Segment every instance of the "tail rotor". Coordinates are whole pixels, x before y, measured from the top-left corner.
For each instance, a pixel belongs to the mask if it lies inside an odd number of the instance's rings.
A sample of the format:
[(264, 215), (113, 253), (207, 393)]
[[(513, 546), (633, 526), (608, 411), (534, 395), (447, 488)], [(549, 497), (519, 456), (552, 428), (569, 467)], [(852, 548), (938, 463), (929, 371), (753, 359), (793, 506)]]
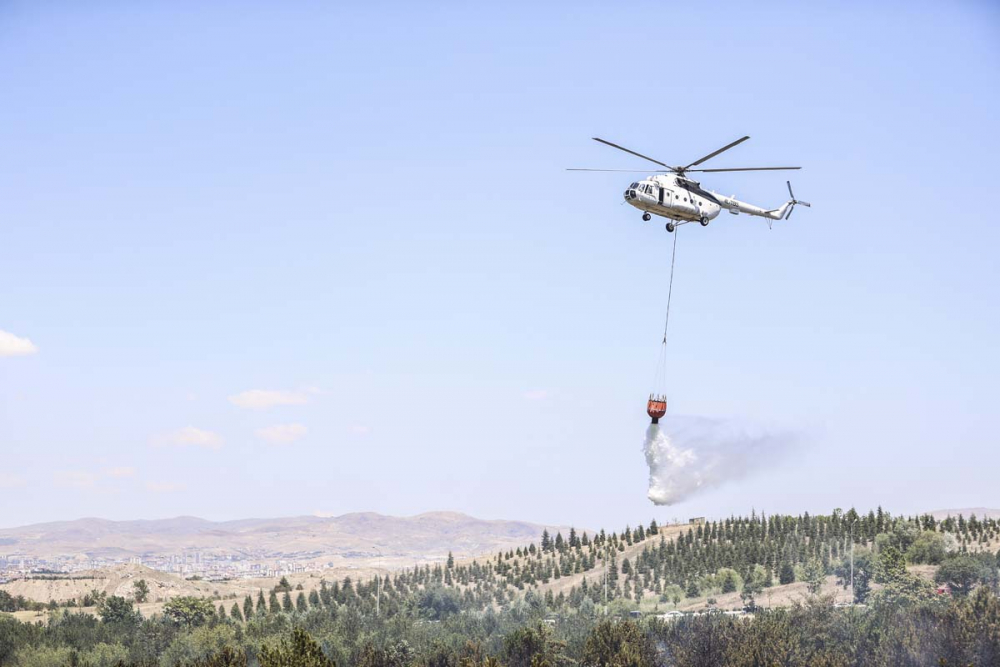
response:
[(802, 205), (806, 207), (811, 207), (810, 203), (803, 201), (796, 200), (790, 184), (790, 181), (786, 181), (790, 196), (790, 206), (787, 213), (784, 218), (784, 220), (788, 220), (790, 217), (796, 205)]

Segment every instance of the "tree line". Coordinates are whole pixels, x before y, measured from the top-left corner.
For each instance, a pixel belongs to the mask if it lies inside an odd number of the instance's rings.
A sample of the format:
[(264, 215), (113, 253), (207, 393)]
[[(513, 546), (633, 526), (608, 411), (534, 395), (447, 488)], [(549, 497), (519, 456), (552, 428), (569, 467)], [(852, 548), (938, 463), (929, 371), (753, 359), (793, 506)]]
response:
[[(132, 597), (97, 596), (97, 616), (63, 608), (50, 613), (45, 623), (23, 623), (0, 613), (0, 666), (73, 665), (77, 667), (270, 665), (354, 665), (501, 666), (779, 664), (1000, 664), (1000, 620), (997, 597), (1000, 554), (988, 551), (998, 534), (996, 521), (958, 518), (935, 522), (932, 517), (893, 517), (879, 510), (865, 515), (837, 510), (828, 515), (732, 517), (687, 528), (669, 539), (655, 522), (611, 533), (542, 535), (540, 541), (484, 559), (424, 566), (362, 580), (322, 581), (310, 591), (283, 580), (272, 589), (239, 599), (173, 598), (158, 614), (145, 618), (134, 607), (145, 582), (138, 582)], [(649, 613), (634, 621), (628, 612), (675, 607), (679, 601), (718, 593), (739, 593), (751, 615), (742, 618), (714, 613), (664, 621)], [(767, 587), (805, 580), (809, 592), (804, 600), (788, 609), (763, 610), (755, 602)], [(818, 583), (835, 574), (845, 588), (852, 582), (847, 567), (853, 551), (853, 599), (866, 605), (840, 608), (821, 595)], [(936, 566), (936, 584), (913, 574), (906, 567), (917, 562)], [(575, 584), (554, 594), (552, 583), (571, 575)]]

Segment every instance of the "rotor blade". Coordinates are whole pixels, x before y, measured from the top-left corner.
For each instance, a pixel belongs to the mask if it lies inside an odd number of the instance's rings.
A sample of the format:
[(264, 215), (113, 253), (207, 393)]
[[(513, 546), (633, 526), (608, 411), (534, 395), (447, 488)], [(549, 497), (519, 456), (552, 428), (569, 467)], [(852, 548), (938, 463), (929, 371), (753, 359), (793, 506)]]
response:
[(684, 167), (684, 171), (691, 167), (696, 166), (724, 152), (749, 139), (749, 136), (745, 136), (733, 142), (720, 149), (719, 149)]
[(793, 204), (789, 209), (787, 214), (785, 215), (784, 220), (788, 220), (791, 216), (792, 212), (794, 211), (795, 205)]
[(795, 199), (790, 182), (791, 181), (786, 181), (786, 185), (787, 185), (790, 196), (790, 198), (794, 201)]
[(706, 169), (696, 169), (684, 170), (691, 172), (727, 172), (750, 171), (782, 170), (798, 170), (802, 167), (757, 167), (755, 168), (728, 168)]
[(796, 203), (807, 207), (811, 207), (811, 204), (807, 202), (801, 201), (797, 201)]
[(600, 138), (594, 137), (591, 139), (615, 148), (665, 167), (669, 170), (673, 171), (673, 168), (666, 164), (654, 159), (618, 145)]
[(616, 169), (602, 169), (580, 168), (567, 168), (566, 171), (578, 171), (601, 172), (616, 172), (639, 173), (661, 173), (667, 170), (656, 170)]

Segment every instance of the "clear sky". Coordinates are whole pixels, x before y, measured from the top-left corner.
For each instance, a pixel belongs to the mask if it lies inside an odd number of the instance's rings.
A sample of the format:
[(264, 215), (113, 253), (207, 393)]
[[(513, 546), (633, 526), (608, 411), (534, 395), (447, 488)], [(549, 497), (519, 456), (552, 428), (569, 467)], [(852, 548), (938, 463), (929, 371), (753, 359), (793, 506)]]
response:
[[(1000, 174), (1000, 11), (993, 2), (772, 3), (342, 3), (8, 2), (0, 3), (0, 332), (0, 460), (0, 526), (94, 515), (118, 520), (192, 514), (214, 519), (370, 510), (405, 515), (446, 508), (478, 516), (613, 527), (657, 517), (884, 506), (896, 512), (1000, 504), (997, 181)], [(760, 473), (671, 508), (654, 508), (646, 498), (645, 405), (662, 326), (670, 236), (620, 201), (631, 175), (566, 173), (565, 167), (645, 168), (646, 163), (589, 140), (599, 135), (676, 165), (691, 161), (747, 133), (752, 139), (707, 166), (803, 165), (791, 175), (796, 194), (814, 204), (769, 230), (761, 219), (723, 214), (707, 228), (684, 226), (679, 237), (669, 364), (671, 414), (765, 423), (802, 433), (800, 450)], [(704, 175), (703, 185), (769, 207), (786, 200), (785, 173)]]

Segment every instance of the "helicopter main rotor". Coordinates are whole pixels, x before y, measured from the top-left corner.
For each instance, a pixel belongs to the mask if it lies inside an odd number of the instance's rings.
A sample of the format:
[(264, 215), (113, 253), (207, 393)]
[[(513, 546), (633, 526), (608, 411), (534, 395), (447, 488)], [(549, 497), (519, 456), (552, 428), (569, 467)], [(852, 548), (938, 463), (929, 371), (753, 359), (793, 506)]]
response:
[[(802, 167), (754, 167), (732, 168), (700, 169), (691, 169), (738, 145), (749, 139), (749, 136), (745, 136), (685, 166), (671, 166), (665, 163), (601, 138), (593, 137), (593, 140), (646, 160), (666, 168), (659, 170), (654, 170), (658, 173), (670, 172), (682, 176), (688, 172), (701, 172), (705, 173), (714, 172), (764, 171), (783, 170), (797, 170)], [(566, 169), (572, 171), (636, 172), (640, 170), (604, 169), (576, 168)]]

